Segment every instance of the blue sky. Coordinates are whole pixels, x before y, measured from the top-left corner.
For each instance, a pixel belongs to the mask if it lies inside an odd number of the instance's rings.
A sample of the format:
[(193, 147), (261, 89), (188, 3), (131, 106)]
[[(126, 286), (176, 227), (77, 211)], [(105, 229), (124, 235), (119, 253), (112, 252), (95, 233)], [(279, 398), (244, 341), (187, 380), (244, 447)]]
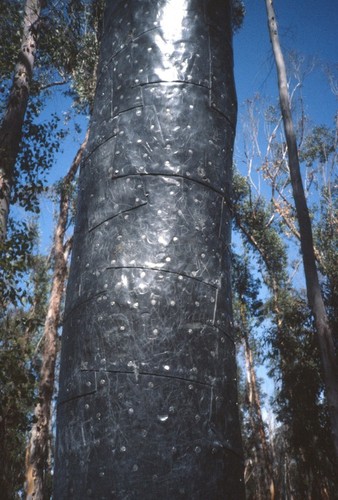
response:
[[(275, 0), (274, 3), (277, 19), (280, 41), (286, 62), (290, 51), (295, 51), (300, 55), (315, 62), (311, 71), (304, 79), (301, 89), (295, 94), (295, 98), (302, 94), (305, 114), (310, 120), (312, 125), (326, 125), (332, 128), (337, 110), (337, 99), (330, 89), (327, 76), (324, 71), (324, 66), (330, 66), (338, 79), (338, 0), (323, 0), (319, 2), (315, 0)], [(245, 162), (243, 142), (243, 121), (246, 117), (245, 100), (253, 98), (256, 93), (260, 95), (264, 106), (271, 104), (278, 105), (278, 89), (275, 65), (268, 30), (265, 0), (245, 0), (246, 14), (242, 28), (234, 37), (235, 76), (239, 109), (234, 159), (237, 166), (245, 176), (247, 172)], [(266, 136), (262, 117), (260, 117), (258, 141), (263, 155), (265, 150)], [(253, 163), (253, 172), (262, 160), (256, 157)], [(291, 92), (295, 82), (291, 82)]]
[[(311, 72), (305, 77), (301, 90), (303, 97), (305, 114), (309, 116), (313, 125), (325, 124), (330, 127), (334, 125), (334, 118), (337, 111), (337, 99), (331, 91), (323, 67), (327, 65), (334, 69), (338, 79), (338, 0), (297, 0), (275, 0), (274, 5), (276, 13), (280, 40), (285, 59), (289, 51), (295, 51), (311, 60), (315, 58), (316, 62)], [(244, 163), (243, 145), (242, 138), (244, 106), (245, 100), (253, 98), (256, 93), (260, 94), (266, 103), (278, 104), (278, 92), (276, 72), (268, 30), (265, 0), (245, 0), (246, 14), (242, 28), (234, 37), (235, 78), (236, 82), (239, 111), (235, 151), (235, 162), (242, 173), (246, 175), (246, 167)], [(259, 142), (264, 155), (264, 144), (265, 136), (261, 121), (261, 128)], [(253, 166), (253, 170), (259, 165), (260, 159), (256, 157)]]
[[(274, 4), (279, 28), (279, 34), (282, 48), (285, 52), (291, 49), (310, 57), (315, 56), (321, 64), (338, 64), (338, 0), (275, 0)], [(267, 20), (264, 0), (245, 0), (246, 14), (243, 27), (234, 38), (235, 76), (239, 104), (256, 92), (272, 97), (277, 95), (276, 78), (267, 26)], [(304, 96), (309, 112), (314, 118), (316, 122), (324, 122), (331, 123), (335, 110), (335, 98), (330, 92), (323, 73), (318, 69), (307, 78), (304, 85)]]

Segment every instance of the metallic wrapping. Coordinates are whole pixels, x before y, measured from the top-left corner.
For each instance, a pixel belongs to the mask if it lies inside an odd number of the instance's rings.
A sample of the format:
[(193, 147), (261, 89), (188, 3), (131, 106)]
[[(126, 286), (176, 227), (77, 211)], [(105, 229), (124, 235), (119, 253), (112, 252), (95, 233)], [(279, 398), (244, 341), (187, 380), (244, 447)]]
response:
[(63, 330), (57, 425), (57, 438), (54, 499), (82, 499), (239, 499), (243, 498), (241, 446), (236, 397), (236, 365), (231, 320), (230, 267), (230, 227), (229, 202), (232, 154), (236, 116), (236, 100), (233, 77), (231, 18), (231, 2), (224, 0), (109, 0), (106, 7), (98, 81), (87, 156), (81, 170), (77, 219)]

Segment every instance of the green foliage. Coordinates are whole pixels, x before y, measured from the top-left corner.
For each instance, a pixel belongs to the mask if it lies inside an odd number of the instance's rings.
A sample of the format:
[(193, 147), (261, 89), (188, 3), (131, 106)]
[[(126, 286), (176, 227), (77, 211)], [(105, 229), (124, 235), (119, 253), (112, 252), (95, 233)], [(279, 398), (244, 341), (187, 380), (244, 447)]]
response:
[(328, 161), (331, 154), (335, 152), (335, 139), (336, 141), (335, 133), (326, 126), (315, 126), (305, 138), (303, 142), (302, 147), (299, 153), (299, 158), (301, 162), (305, 162), (307, 167), (311, 167), (317, 164), (324, 164)]
[(297, 292), (280, 293), (278, 308), (281, 312), (278, 323), (271, 327), (269, 338), (271, 347), (270, 356), (271, 369), (270, 373), (278, 382), (279, 389), (274, 404), (278, 420), (283, 424), (288, 455), (296, 462), (297, 466), (293, 471), (293, 487), (296, 498), (304, 498), (311, 492), (311, 498), (322, 498), (322, 491), (325, 486), (333, 492), (335, 487), (334, 460), (334, 452), (331, 439), (327, 408), (323, 393), (323, 384), (318, 347), (311, 316), (304, 299)]
[(31, 427), (34, 405), (36, 401), (36, 368), (33, 362), (46, 311), (46, 302), (48, 287), (48, 267), (46, 258), (35, 256), (30, 258), (30, 282), (32, 286), (26, 290), (27, 299), (31, 304), (31, 308), (11, 308), (0, 318), (0, 450), (0, 484), (1, 498), (8, 500), (19, 498), (18, 491), (23, 488), (25, 468), (25, 450), (27, 442), (28, 432)]
[(16, 180), (12, 192), (12, 203), (17, 204), (26, 210), (35, 213), (39, 213), (39, 196), (46, 188), (48, 173), (54, 164), (56, 155), (60, 150), (62, 139), (66, 136), (66, 131), (60, 125), (60, 117), (54, 114), (46, 121), (42, 121), (39, 117), (44, 104), (40, 98), (34, 97), (30, 102), (26, 114), (20, 150), (14, 170), (14, 176)]
[(267, 284), (271, 284), (272, 276), (276, 283), (284, 281), (286, 276), (285, 272), (287, 261), (286, 249), (280, 235), (280, 228), (274, 224), (273, 212), (270, 207), (262, 196), (253, 196), (250, 189), (247, 179), (235, 171), (233, 182), (233, 197), (232, 208), (234, 219), (235, 228), (240, 231), (247, 246), (253, 250), (257, 255), (262, 266), (262, 270), (266, 270), (264, 278)]
[(269, 454), (268, 445), (263, 434), (267, 432), (261, 414), (261, 402), (263, 398), (260, 382), (256, 375), (256, 366), (260, 358), (260, 343), (255, 340), (264, 316), (264, 310), (263, 303), (260, 299), (261, 285), (259, 278), (254, 276), (254, 270), (250, 265), (249, 255), (244, 253), (244, 255), (233, 255), (232, 278), (235, 336), (238, 354), (244, 351), (246, 376), (239, 370), (239, 394), (240, 416), (245, 462), (245, 486), (247, 498), (266, 498), (262, 492), (266, 489), (266, 477), (270, 477), (271, 471), (266, 470), (266, 454)]
[(250, 267), (250, 263), (248, 255), (238, 255), (233, 252), (232, 259), (232, 290), (233, 296), (234, 318), (236, 337), (237, 342), (241, 342), (242, 338), (242, 331), (244, 327), (253, 334), (254, 326), (258, 326), (264, 317), (264, 306), (260, 297), (261, 287), (261, 281), (258, 276), (253, 277), (253, 271)]
[(338, 260), (338, 177), (337, 175), (329, 189), (323, 188), (323, 195), (324, 203), (321, 204), (321, 216), (314, 228), (314, 237), (316, 245), (320, 250), (321, 259), (319, 265), (319, 269), (322, 275), (322, 286), (332, 331), (334, 335), (336, 353), (338, 353), (338, 268), (337, 264)]
[(22, 9), (22, 0), (0, 0), (0, 52), (2, 56), (0, 59), (0, 73), (1, 83), (0, 92), (4, 92), (3, 80), (10, 79), (17, 59), (18, 48), (20, 47), (21, 39), (21, 25), (23, 12)]
[(26, 436), (30, 425), (32, 408), (34, 403), (34, 390), (35, 382), (33, 373), (29, 366), (29, 360), (31, 353), (31, 348), (26, 332), (27, 317), (21, 311), (14, 311), (1, 321), (0, 354), (0, 430), (1, 462), (0, 489), (2, 498), (9, 500), (16, 497), (18, 491), (23, 485)]
[[(29, 105), (26, 113), (19, 155), (16, 162), (11, 200), (13, 204), (17, 203), (27, 211), (38, 212), (38, 198), (46, 184), (46, 175), (53, 164), (56, 153), (60, 150), (61, 142), (66, 132), (60, 127), (61, 117), (55, 114), (44, 122), (40, 119), (42, 111), (53, 97), (52, 89), (55, 84), (64, 83), (66, 95), (70, 96), (79, 110), (87, 110), (93, 99), (96, 81), (95, 75), (100, 39), (99, 34), (104, 2), (101, 0), (97, 2), (86, 0), (69, 0), (55, 5), (47, 3), (40, 16), (38, 49), (31, 88)], [(1, 19), (0, 26), (1, 42), (4, 56), (0, 71), (2, 82), (2, 97), (0, 94), (0, 110), (4, 112), (9, 91), (12, 84), (11, 79), (21, 42), (21, 26), (23, 14), (21, 1), (0, 0)]]
[[(49, 99), (53, 99), (53, 85), (62, 81), (66, 84), (65, 93), (71, 97), (80, 110), (88, 109), (93, 98), (95, 82), (95, 70), (98, 53), (99, 38), (97, 32), (102, 14), (103, 2), (70, 0), (64, 3), (60, 2), (56, 7), (48, 3), (41, 13), (39, 28), (39, 42), (29, 102), (24, 123), (20, 148), (13, 174), (14, 180), (11, 195), (11, 204), (29, 213), (38, 213), (40, 195), (47, 190), (48, 175), (61, 148), (66, 131), (61, 122), (62, 114), (55, 114), (42, 121), (41, 115), (48, 105)], [(0, 300), (3, 307), (11, 303), (16, 305), (22, 301), (26, 293), (21, 284), (25, 275), (26, 263), (32, 247), (32, 238), (26, 222), (11, 219), (8, 234), (8, 241), (2, 243), (0, 250)], [(11, 78), (21, 44), (21, 26), (23, 18), (22, 1), (0, 0), (0, 12), (4, 14), (0, 19), (1, 46), (5, 55), (0, 66), (1, 89), (0, 100), (0, 111), (4, 113), (9, 93), (12, 83)]]
[(29, 266), (29, 259), (36, 237), (36, 226), (24, 222), (9, 220), (9, 227), (8, 236), (6, 242), (0, 242), (0, 320), (6, 315), (7, 307), (11, 305), (17, 306), (27, 299), (27, 289), (25, 282)]
[(247, 255), (241, 255), (233, 254), (232, 267), (232, 280), (233, 292), (240, 300), (245, 302), (248, 308), (251, 312), (255, 312), (261, 307), (262, 303), (258, 298), (261, 283), (259, 278), (254, 278), (249, 267), (249, 260)]
[[(283, 237), (283, 224), (278, 223), (269, 203), (262, 197), (253, 195), (247, 178), (235, 173), (234, 182), (233, 210), (235, 227), (241, 234), (247, 248), (252, 249), (249, 255), (257, 255), (261, 265), (259, 270), (273, 297), (265, 299), (263, 314), (269, 313), (270, 322), (263, 323), (265, 342), (265, 357), (271, 366), (270, 375), (276, 382), (274, 408), (279, 424), (274, 436), (276, 490), (281, 493), (289, 484), (290, 490), (297, 498), (322, 498), (325, 490), (333, 497), (337, 487), (334, 471), (334, 454), (330, 432), (319, 354), (311, 314), (303, 297), (291, 287), (287, 280), (288, 276), (286, 246)], [(313, 184), (320, 196), (316, 203), (320, 207), (315, 216), (315, 242), (320, 251), (320, 264), (323, 285), (332, 323), (337, 319), (337, 291), (338, 287), (337, 270), (338, 253), (337, 222), (337, 193), (332, 176), (332, 166), (334, 162), (334, 134), (325, 128), (316, 128), (305, 138), (302, 148), (304, 161), (313, 174)], [(246, 313), (251, 319), (249, 326), (251, 333), (255, 327), (255, 297), (257, 293), (258, 279), (250, 277), (244, 257), (234, 262), (234, 306), (238, 309), (238, 294), (242, 295)], [(245, 418), (245, 398), (242, 402), (243, 433), (246, 458), (252, 465), (256, 462), (252, 453), (255, 437), (250, 434), (250, 421)], [(283, 176), (288, 174), (282, 159), (276, 168), (281, 176), (275, 183), (286, 186)], [(283, 145), (271, 145), (275, 159), (283, 158)], [(251, 475), (246, 489), (255, 491), (255, 478)], [(331, 173), (331, 177), (327, 174), (323, 183), (323, 172)], [(235, 308), (235, 319), (239, 315)]]
[(71, 97), (74, 105), (80, 111), (88, 111), (92, 106), (96, 84), (96, 69), (98, 58), (103, 10), (105, 4), (104, 0), (69, 0), (60, 4), (57, 9), (52, 9), (46, 12), (41, 28), (39, 47), (39, 66), (40, 80), (46, 84), (58, 74), (67, 84), (64, 92)]
[(66, 133), (60, 125), (60, 118), (55, 115), (43, 122), (39, 117), (44, 104), (39, 98), (32, 98), (28, 107), (20, 149), (14, 169), (15, 182), (12, 189), (12, 205), (17, 206), (13, 216), (8, 219), (8, 233), (6, 241), (0, 242), (0, 304), (3, 314), (6, 310), (7, 305), (11, 304), (16, 306), (27, 298), (26, 288), (24, 284), (29, 260), (37, 234), (35, 225), (22, 218), (21, 221), (18, 215), (20, 208), (30, 214), (39, 213), (39, 196), (46, 191), (48, 173), (54, 164), (56, 153), (60, 150), (63, 139)]
[[(46, 300), (50, 278), (48, 274), (45, 259), (34, 256), (34, 246), (36, 239), (36, 229), (24, 221), (10, 219), (7, 241), (1, 243), (0, 254), (0, 299), (1, 305), (0, 330), (0, 360), (1, 366), (0, 389), (0, 436), (1, 462), (0, 497), (6, 499), (17, 498), (19, 490), (23, 488), (25, 465), (25, 447), (27, 443), (28, 432), (32, 425), (33, 411), (37, 395), (35, 383), (41, 362), (38, 347), (46, 311)], [(68, 1), (55, 4), (49, 3), (40, 16), (38, 49), (28, 107), (25, 118), (20, 149), (14, 171), (14, 181), (11, 195), (12, 211), (16, 216), (27, 213), (39, 213), (40, 194), (46, 191), (49, 173), (66, 133), (61, 123), (61, 112), (44, 119), (40, 118), (55, 95), (54, 84), (64, 84), (64, 93), (71, 98), (80, 111), (88, 111), (94, 93), (96, 60), (98, 52), (98, 37), (96, 31), (99, 21), (101, 2), (88, 2)], [(20, 29), (16, 37), (2, 38), (7, 61), (0, 68), (2, 83), (2, 92), (0, 96), (0, 112), (5, 112), (7, 98), (12, 84), (11, 79), (20, 45)], [(12, 27), (22, 22), (22, 12), (11, 8), (11, 1), (0, 3), (7, 10), (8, 22), (0, 18), (0, 33), (8, 33), (7, 25)]]
[(321, 283), (332, 331), (335, 337), (336, 350), (338, 354), (338, 269), (337, 265), (338, 259), (338, 205), (337, 142), (338, 138), (337, 130), (321, 125), (312, 128), (303, 141), (300, 157), (305, 164), (313, 193), (312, 214), (314, 241), (319, 254), (317, 263), (321, 276)]

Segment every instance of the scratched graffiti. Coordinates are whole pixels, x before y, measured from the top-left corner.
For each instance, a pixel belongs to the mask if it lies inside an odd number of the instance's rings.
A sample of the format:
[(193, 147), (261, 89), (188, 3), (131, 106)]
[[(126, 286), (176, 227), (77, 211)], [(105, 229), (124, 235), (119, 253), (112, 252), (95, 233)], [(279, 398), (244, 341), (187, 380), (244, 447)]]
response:
[(230, 270), (230, 202), (232, 155), (236, 117), (236, 99), (233, 78), (230, 2), (205, 0), (112, 0), (107, 3), (95, 102), (86, 157), (81, 169), (77, 218), (64, 321), (58, 406), (55, 487), (55, 500), (82, 499), (242, 499), (241, 448), (236, 398), (236, 369), (231, 317)]

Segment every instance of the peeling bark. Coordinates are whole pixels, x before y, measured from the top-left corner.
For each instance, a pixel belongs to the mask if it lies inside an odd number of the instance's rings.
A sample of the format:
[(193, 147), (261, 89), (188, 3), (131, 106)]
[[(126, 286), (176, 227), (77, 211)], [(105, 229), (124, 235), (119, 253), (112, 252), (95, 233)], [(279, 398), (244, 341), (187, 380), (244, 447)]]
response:
[(55, 367), (57, 352), (57, 346), (58, 328), (60, 323), (61, 307), (67, 273), (67, 264), (71, 246), (71, 240), (65, 241), (70, 199), (69, 198), (69, 187), (75, 176), (82, 158), (87, 141), (88, 133), (75, 158), (70, 169), (64, 179), (61, 193), (59, 215), (55, 230), (53, 247), (54, 261), (54, 269), (51, 293), (44, 327), (41, 375), (39, 386), (39, 401), (35, 409), (35, 422), (32, 429), (30, 440), (26, 452), (26, 500), (44, 500), (46, 496), (46, 478), (50, 469), (51, 415), (52, 398), (54, 389)]
[(314, 316), (323, 369), (323, 373), (330, 418), (331, 428), (337, 461), (338, 459), (338, 367), (333, 338), (323, 300), (317, 272), (311, 223), (300, 171), (297, 143), (292, 118), (285, 63), (279, 40), (277, 24), (272, 0), (266, 0), (266, 7), (268, 19), (268, 26), (277, 70), (280, 105), (283, 119), (284, 131), (288, 149), (289, 169), (299, 228), (302, 255), (306, 284), (308, 303)]

